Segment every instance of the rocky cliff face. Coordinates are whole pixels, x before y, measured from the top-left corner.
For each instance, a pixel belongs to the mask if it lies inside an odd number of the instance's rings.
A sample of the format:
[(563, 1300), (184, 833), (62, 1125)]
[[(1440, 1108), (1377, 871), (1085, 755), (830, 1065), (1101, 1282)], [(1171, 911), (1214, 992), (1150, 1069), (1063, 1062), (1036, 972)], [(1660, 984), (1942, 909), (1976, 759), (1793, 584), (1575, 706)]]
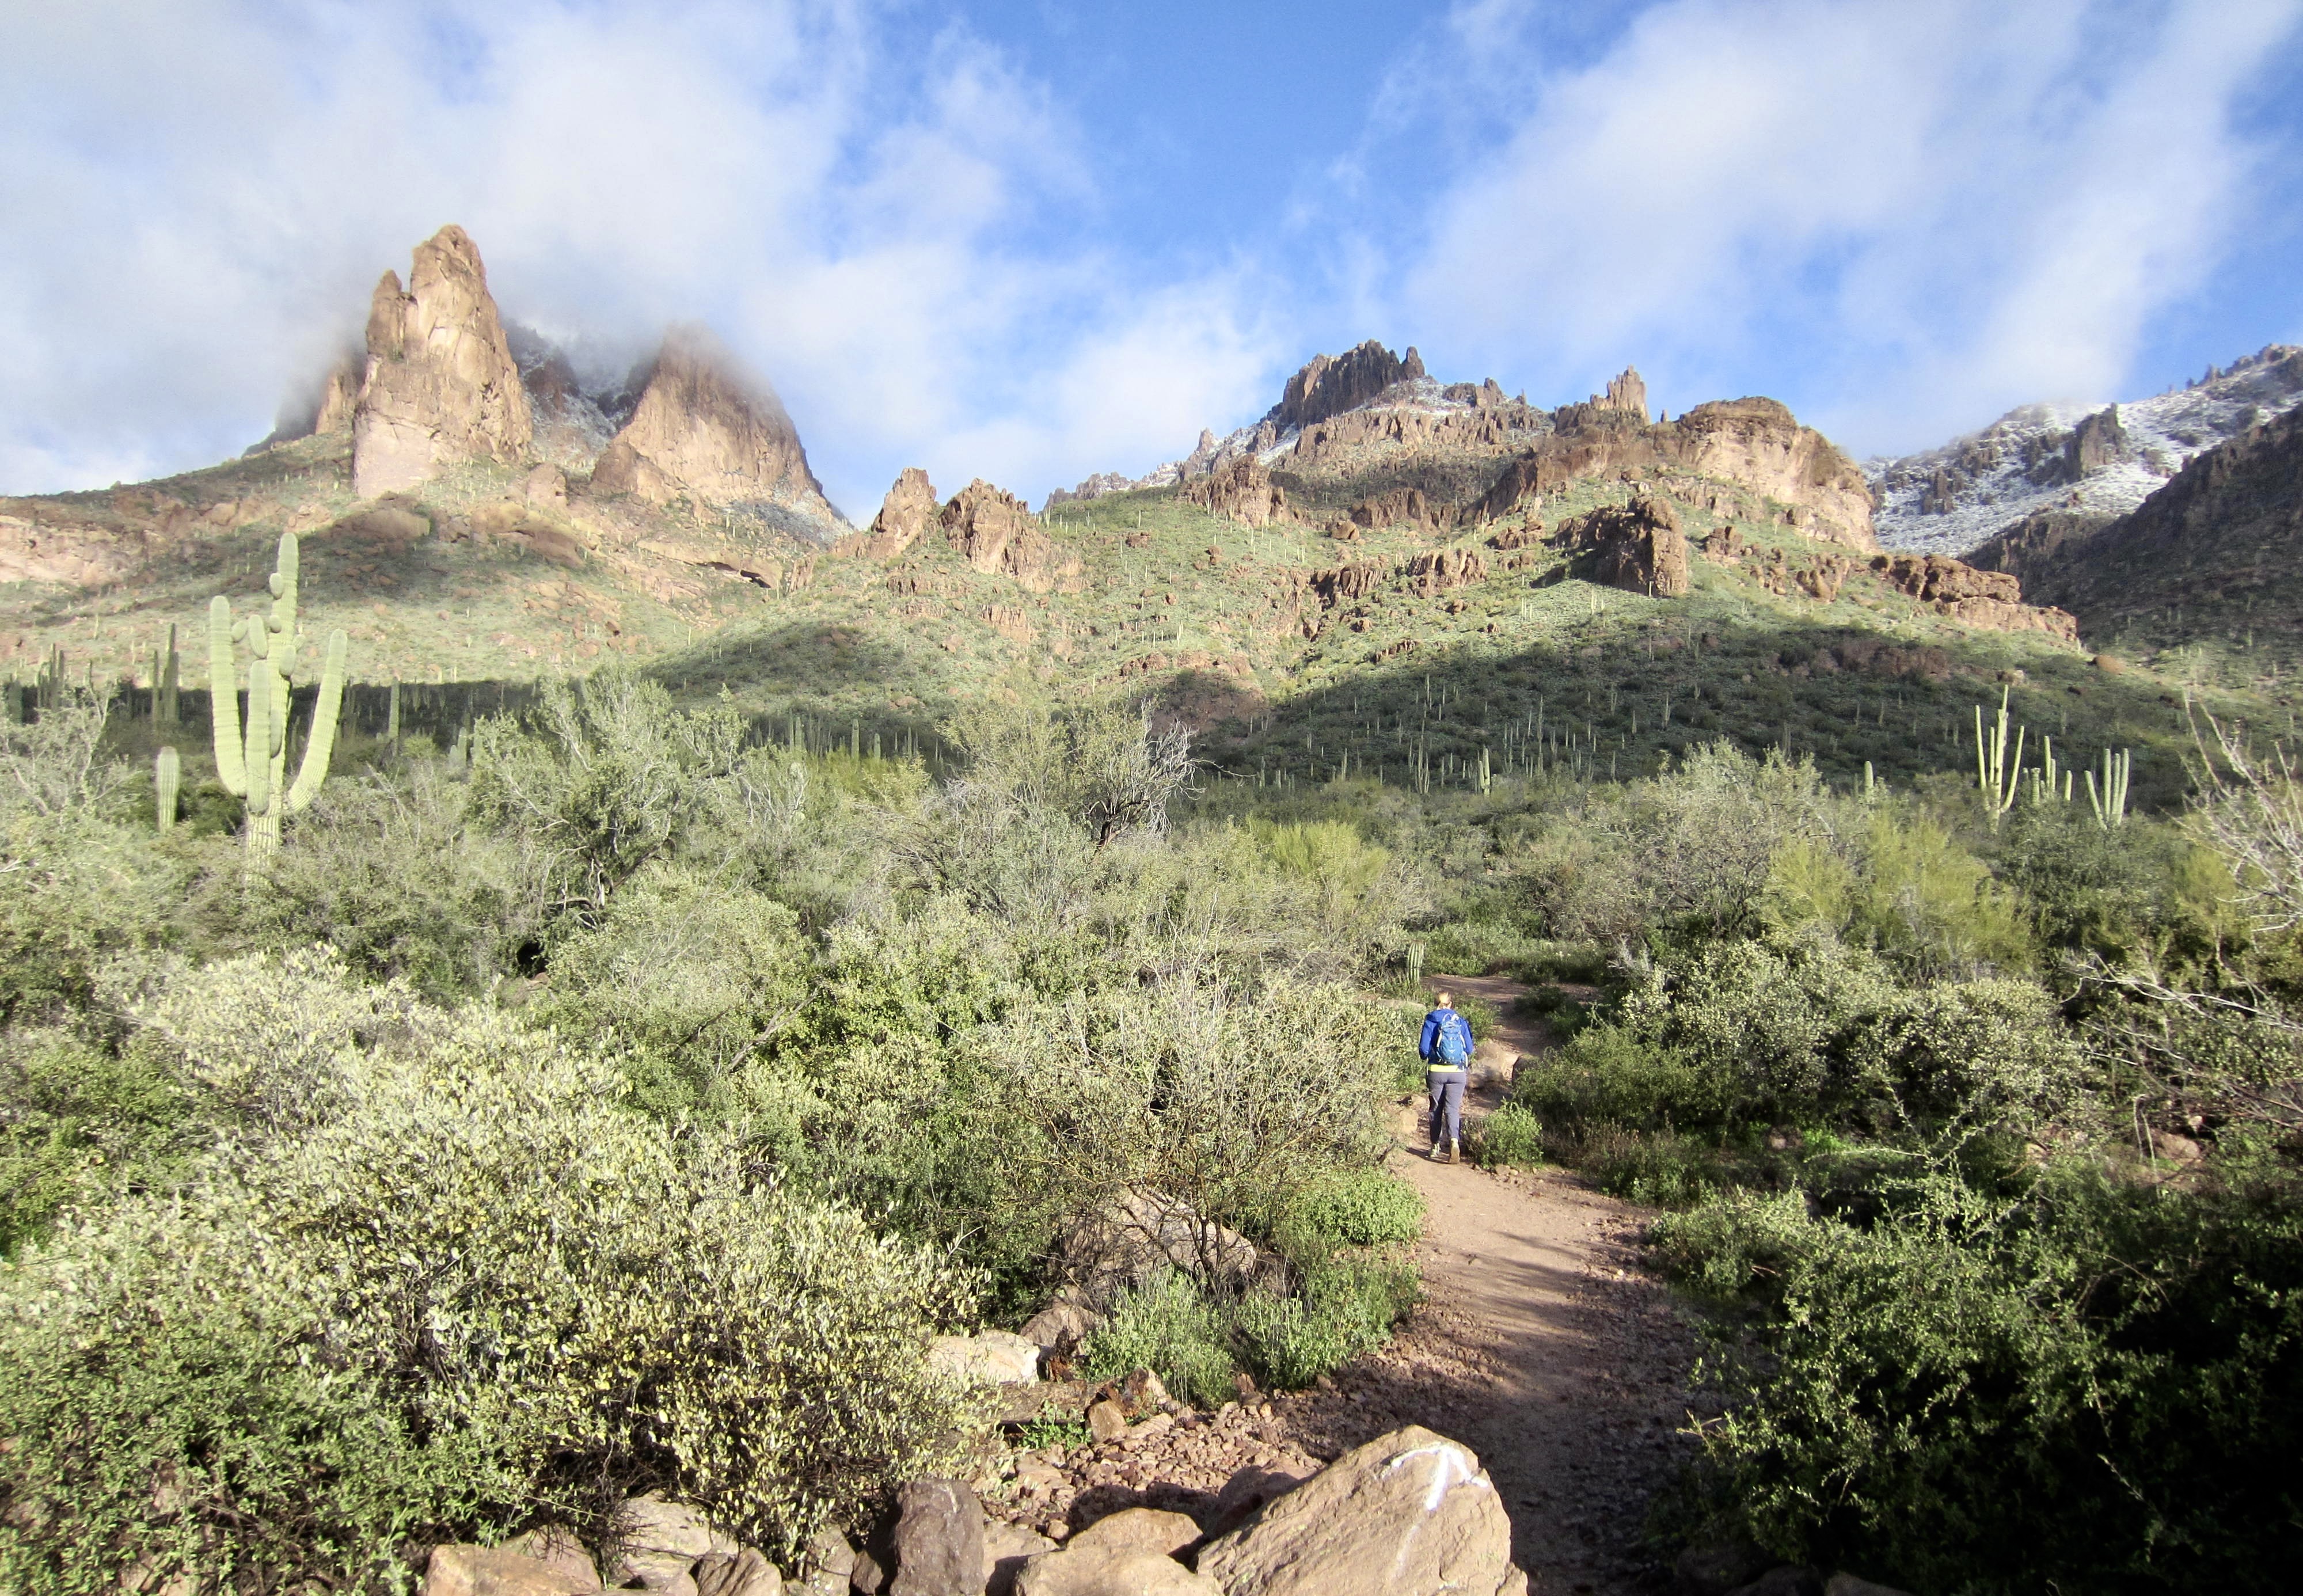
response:
[(950, 545), (979, 572), (1006, 574), (1032, 592), (1050, 591), (1059, 578), (1079, 573), (1079, 562), (1064, 558), (1021, 499), (978, 478), (945, 504), (938, 518)]
[(2303, 551), (2303, 409), (2295, 407), (2195, 456), (2174, 477), (2132, 511), (2110, 520), (2077, 511), (2034, 514), (1986, 543), (1973, 554), (1973, 564), (2017, 577), (2033, 600), (2069, 608), (2090, 633), (2106, 636), (2129, 629), (2160, 646), (2206, 637), (2226, 645), (2235, 638), (2290, 658), (2303, 632), (2303, 584), (2298, 584), (2299, 551)]
[(912, 547), (928, 527), (938, 523), (939, 507), (936, 493), (924, 469), (906, 468), (890, 489), (870, 527), (863, 532), (848, 535), (834, 543), (831, 553), (882, 561), (896, 559)]
[(763, 502), (782, 503), (830, 525), (838, 521), (810, 469), (795, 427), (771, 388), (738, 371), (731, 357), (706, 328), (689, 325), (673, 329), (636, 386), (640, 395), (629, 418), (602, 453), (591, 483), (595, 493), (632, 494), (660, 507), (684, 496), (696, 504), (721, 507)]
[(1748, 398), (1699, 405), (1675, 422), (1657, 428), (1658, 452), (1664, 459), (1705, 474), (1720, 477), (1812, 515), (1814, 519), (1795, 521), (1809, 536), (1864, 552), (1876, 551), (1870, 489), (1858, 467), (1819, 433), (1800, 425), (1787, 407), (1771, 399)]
[(2186, 385), (2155, 396), (2114, 405), (2044, 403), (2020, 407), (1979, 431), (1931, 451), (1865, 464), (1877, 495), (1877, 528), (1883, 542), (1895, 548), (1964, 553), (2034, 516), (2056, 511), (2107, 519), (2132, 511), (2191, 460), (2303, 401), (2303, 348), (2273, 344)]
[(1265, 418), (1279, 430), (1298, 429), (1364, 405), (1398, 383), (1427, 376), (1419, 353), (1412, 345), (1402, 359), (1372, 339), (1339, 356), (1318, 355), (1287, 380), (1281, 401)]
[(367, 324), (366, 371), (352, 424), (354, 490), (363, 499), (414, 487), (458, 460), (483, 458), (514, 465), (524, 458), (534, 436), (531, 410), (477, 249), (460, 228), (450, 225), (417, 248), (406, 291), (396, 274), (387, 270), (375, 291)]
[(1248, 453), (1225, 468), (1185, 486), (1179, 498), (1245, 526), (1257, 527), (1293, 519), (1284, 488), (1275, 485), (1257, 457)]

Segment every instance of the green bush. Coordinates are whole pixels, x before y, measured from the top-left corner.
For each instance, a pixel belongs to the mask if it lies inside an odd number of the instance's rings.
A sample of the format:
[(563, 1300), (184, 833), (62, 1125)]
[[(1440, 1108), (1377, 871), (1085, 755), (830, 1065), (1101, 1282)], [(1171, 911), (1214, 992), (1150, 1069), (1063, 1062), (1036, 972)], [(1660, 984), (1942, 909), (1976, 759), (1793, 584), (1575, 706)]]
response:
[(1384, 1342), (1421, 1296), (1415, 1272), (1410, 1265), (1374, 1259), (1343, 1257), (1306, 1269), (1299, 1292), (1288, 1296), (1253, 1290), (1239, 1302), (1232, 1313), (1235, 1334), (1247, 1364), (1268, 1388), (1300, 1389)]
[(1327, 1249), (1405, 1245), (1421, 1237), (1426, 1203), (1417, 1188), (1377, 1167), (1338, 1171), (1304, 1186), (1290, 1201), (1282, 1228)]
[(1507, 1102), (1466, 1127), (1465, 1154), (1481, 1167), (1534, 1166), (1543, 1161), (1543, 1129), (1540, 1120), (1527, 1108), (1516, 1101)]
[[(937, 1258), (753, 1173), (726, 1138), (671, 1131), (626, 1107), (617, 1069), (500, 1015), (365, 1001), (323, 967), (249, 958), (216, 972), (182, 972), (155, 999), (192, 1079), (223, 1083), (232, 1100), (264, 1103), (276, 1080), (319, 1081), (318, 1112), (264, 1117), (274, 1128), (231, 1138), (171, 1198), (131, 1198), (30, 1253), (0, 1292), (0, 1431), (20, 1439), (5, 1466), (13, 1511), (0, 1524), (0, 1583), (57, 1591), (110, 1589), (128, 1566), (233, 1571), (249, 1579), (384, 1577), (408, 1541), (491, 1530), (543, 1512), (596, 1516), (617, 1496), (659, 1486), (701, 1503), (746, 1539), (780, 1546), (924, 1465), (960, 1409), (920, 1356), (924, 1338), (962, 1317), (973, 1287)], [(275, 1016), (363, 1010), (395, 1009), (397, 1026), (305, 1046)], [(224, 1038), (268, 1054), (267, 1034), (299, 1058), (225, 1057)]]
[(165, 1184), (194, 1139), (193, 1103), (156, 1049), (133, 1044), (117, 1052), (61, 1029), (0, 1033), (0, 1258), (13, 1257), (26, 1242), (41, 1235), (60, 1210), (77, 1201), (103, 1201), (117, 1192)]
[(1169, 1392), (1180, 1400), (1211, 1410), (1234, 1395), (1235, 1365), (1224, 1316), (1185, 1273), (1165, 1269), (1137, 1288), (1121, 1293), (1104, 1325), (1091, 1336), (1083, 1349), (1083, 1362), (1092, 1379), (1117, 1378), (1140, 1366), (1157, 1372)]
[(1673, 1279), (1715, 1302), (1726, 1303), (1751, 1294), (1768, 1295), (1779, 1288), (1789, 1265), (1818, 1246), (1818, 1227), (1809, 1216), (1806, 1199), (1797, 1192), (1767, 1195), (1743, 1191), (1726, 1191), (1710, 1196), (1683, 1212), (1661, 1214), (1649, 1229), (1651, 1254)]

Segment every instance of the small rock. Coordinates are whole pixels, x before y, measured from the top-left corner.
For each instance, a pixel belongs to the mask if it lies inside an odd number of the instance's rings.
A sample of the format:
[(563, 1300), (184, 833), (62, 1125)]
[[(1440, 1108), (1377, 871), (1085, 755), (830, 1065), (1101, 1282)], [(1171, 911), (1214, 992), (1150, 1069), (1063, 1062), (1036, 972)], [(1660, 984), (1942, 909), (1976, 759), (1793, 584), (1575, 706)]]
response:
[(805, 1577), (787, 1583), (801, 1583), (811, 1596), (848, 1596), (856, 1555), (844, 1533), (835, 1527), (825, 1524), (810, 1538), (801, 1554)]
[(733, 1553), (711, 1552), (697, 1563), (691, 1574), (699, 1596), (781, 1596), (784, 1583), (780, 1569), (755, 1549), (741, 1546)]
[(1853, 1575), (1843, 1571), (1835, 1574), (1824, 1586), (1824, 1596), (1909, 1596), (1906, 1592), (1860, 1578)]
[(1082, 1303), (1061, 1296), (1022, 1325), (1020, 1334), (1051, 1357), (1067, 1357), (1104, 1323), (1104, 1318)]
[(1118, 1403), (1108, 1398), (1093, 1405), (1087, 1410), (1086, 1420), (1091, 1434), (1097, 1442), (1109, 1442), (1125, 1435), (1127, 1430), (1127, 1422), (1125, 1413)]
[(698, 1559), (720, 1548), (702, 1515), (686, 1505), (666, 1500), (659, 1492), (620, 1503), (611, 1522), (617, 1549), (611, 1575), (615, 1585), (641, 1584), (648, 1590), (686, 1596), (694, 1589), (689, 1574)]
[(985, 1533), (986, 1596), (1011, 1596), (1016, 1578), (1027, 1559), (1054, 1550), (1056, 1542), (1023, 1526), (995, 1520), (988, 1524)]
[(1202, 1537), (1198, 1522), (1185, 1514), (1136, 1507), (1111, 1514), (1082, 1529), (1069, 1542), (1067, 1550), (1089, 1550), (1102, 1552), (1148, 1552), (1176, 1558)]
[(903, 1486), (898, 1495), (898, 1519), (893, 1532), (894, 1575), (885, 1588), (889, 1596), (983, 1596), (985, 1560), (985, 1516), (973, 1490), (962, 1482), (927, 1477)]
[(1823, 1582), (1818, 1573), (1812, 1568), (1794, 1566), (1778, 1566), (1734, 1592), (1731, 1596), (1824, 1596)]
[(596, 1580), (586, 1580), (566, 1570), (505, 1549), (455, 1544), (434, 1547), (429, 1560), (423, 1596), (598, 1596), (600, 1587)]
[(1038, 1381), (1041, 1347), (1021, 1335), (994, 1330), (970, 1337), (943, 1336), (932, 1338), (927, 1355), (931, 1366), (973, 1385), (1026, 1384)]
[(1118, 1398), (1129, 1417), (1135, 1418), (1159, 1410), (1169, 1401), (1169, 1396), (1159, 1376), (1151, 1369), (1139, 1367), (1126, 1377), (1118, 1391)]
[(553, 1566), (586, 1583), (588, 1588), (597, 1588), (600, 1583), (597, 1569), (590, 1554), (568, 1526), (558, 1524), (546, 1524), (531, 1530), (506, 1543), (502, 1549)]
[(1076, 1544), (1025, 1562), (1015, 1584), (1015, 1596), (1221, 1596), (1215, 1583), (1167, 1557), (1147, 1552), (1082, 1548)]

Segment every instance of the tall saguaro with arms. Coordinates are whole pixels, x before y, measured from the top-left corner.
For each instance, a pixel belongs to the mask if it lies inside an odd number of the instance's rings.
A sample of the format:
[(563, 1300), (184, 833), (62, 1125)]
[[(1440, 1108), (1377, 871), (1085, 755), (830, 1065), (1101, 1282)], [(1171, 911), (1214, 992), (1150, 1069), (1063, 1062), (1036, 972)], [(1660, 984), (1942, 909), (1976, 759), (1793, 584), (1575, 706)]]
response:
[[(342, 629), (330, 633), (310, 729), (294, 783), (287, 782), (287, 733), (294, 678), (309, 668), (296, 662), (299, 544), (291, 532), (280, 539), (276, 568), (267, 582), (272, 597), (269, 617), (254, 612), (235, 621), (228, 597), (213, 597), (209, 612), (210, 685), (215, 759), (222, 786), (244, 801), (247, 815), (246, 840), (251, 866), (277, 849), (283, 814), (307, 808), (325, 781), (333, 751), (346, 670), (349, 641)], [(236, 645), (248, 649), (246, 722), (244, 735), (239, 709)]]

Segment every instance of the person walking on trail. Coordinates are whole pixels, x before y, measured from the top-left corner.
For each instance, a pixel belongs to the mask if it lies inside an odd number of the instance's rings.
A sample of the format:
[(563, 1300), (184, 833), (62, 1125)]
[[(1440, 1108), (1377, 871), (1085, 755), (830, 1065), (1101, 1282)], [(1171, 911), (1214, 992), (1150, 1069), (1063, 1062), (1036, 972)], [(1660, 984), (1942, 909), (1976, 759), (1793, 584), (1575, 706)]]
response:
[(1436, 1161), (1457, 1161), (1460, 1156), (1461, 1110), (1475, 1040), (1468, 1020), (1452, 1009), (1452, 993), (1438, 992), (1434, 1008), (1425, 1016), (1418, 1051), (1427, 1065), (1427, 1085), (1430, 1095), (1430, 1157)]

